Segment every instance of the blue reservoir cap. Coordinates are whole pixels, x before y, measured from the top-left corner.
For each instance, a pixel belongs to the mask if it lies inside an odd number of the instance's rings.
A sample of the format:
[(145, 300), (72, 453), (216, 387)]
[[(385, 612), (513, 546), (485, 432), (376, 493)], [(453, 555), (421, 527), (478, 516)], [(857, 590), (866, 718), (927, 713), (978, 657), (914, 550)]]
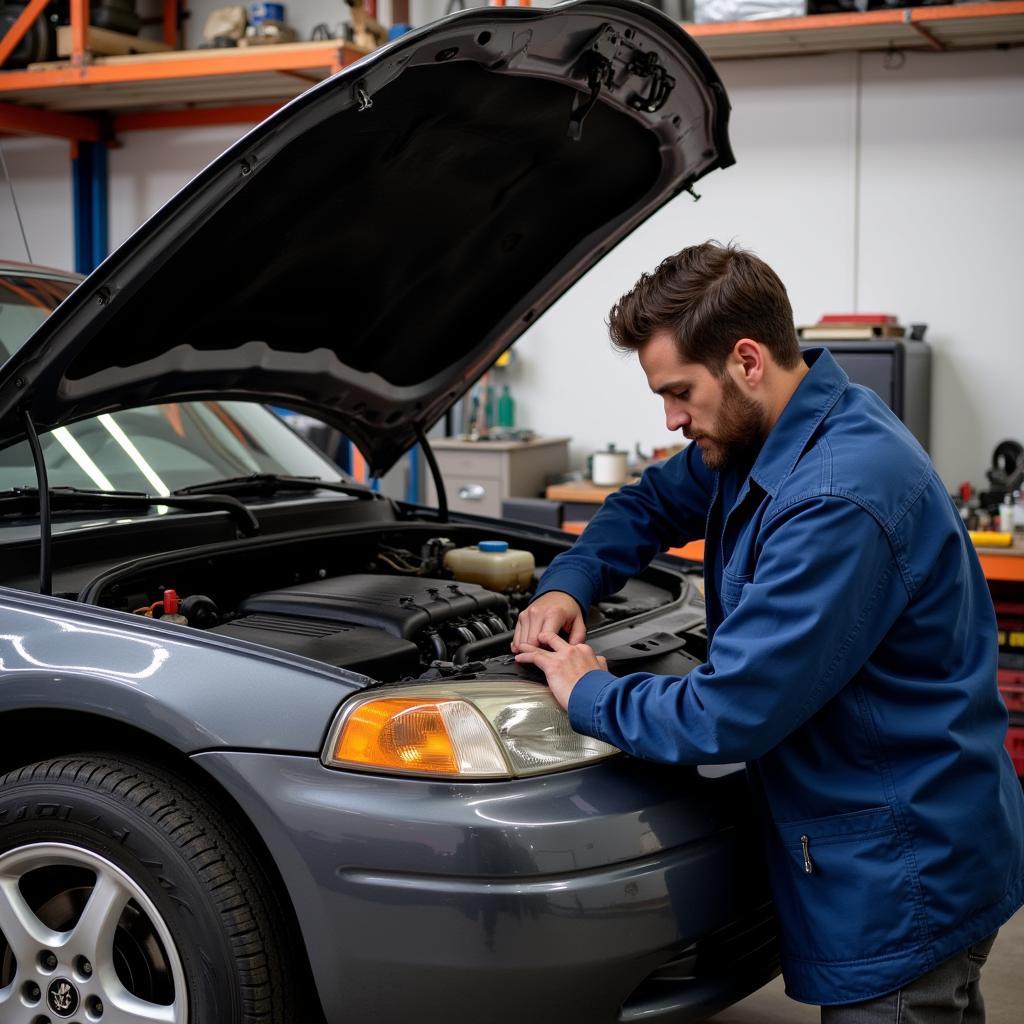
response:
[(488, 541), (481, 541), (478, 545), (478, 550), (482, 552), (502, 553), (507, 551), (509, 546), (507, 542), (503, 541), (492, 540)]

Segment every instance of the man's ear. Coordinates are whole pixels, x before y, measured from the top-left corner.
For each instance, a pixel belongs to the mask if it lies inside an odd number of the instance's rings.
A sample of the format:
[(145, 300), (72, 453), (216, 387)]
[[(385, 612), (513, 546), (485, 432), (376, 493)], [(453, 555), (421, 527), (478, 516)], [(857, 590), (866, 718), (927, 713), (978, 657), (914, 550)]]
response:
[(749, 387), (757, 387), (764, 379), (766, 355), (763, 346), (755, 340), (748, 338), (741, 338), (735, 344), (729, 360), (737, 383), (745, 384)]

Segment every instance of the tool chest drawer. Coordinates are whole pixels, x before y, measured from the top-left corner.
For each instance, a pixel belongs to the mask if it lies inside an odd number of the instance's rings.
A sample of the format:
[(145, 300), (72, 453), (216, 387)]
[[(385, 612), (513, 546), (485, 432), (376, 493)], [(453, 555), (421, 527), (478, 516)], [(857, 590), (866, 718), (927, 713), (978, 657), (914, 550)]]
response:
[(1008, 730), (1005, 744), (1013, 762), (1018, 776), (1024, 779), (1024, 725), (1011, 725)]

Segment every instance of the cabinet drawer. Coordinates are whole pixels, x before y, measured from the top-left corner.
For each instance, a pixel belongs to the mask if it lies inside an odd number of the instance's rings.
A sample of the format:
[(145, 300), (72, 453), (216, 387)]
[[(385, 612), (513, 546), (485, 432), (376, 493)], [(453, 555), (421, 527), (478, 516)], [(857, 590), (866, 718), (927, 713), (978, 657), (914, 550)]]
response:
[[(449, 508), (453, 511), (465, 512), (476, 515), (500, 517), (502, 497), (500, 479), (478, 475), (466, 476), (456, 476), (445, 473), (444, 480)], [(436, 495), (431, 480), (428, 486), (428, 502), (436, 507)]]
[(499, 450), (481, 451), (443, 450), (435, 451), (440, 470), (446, 481), (449, 477), (478, 475), (493, 478), (500, 478), (502, 474), (502, 464), (508, 453)]

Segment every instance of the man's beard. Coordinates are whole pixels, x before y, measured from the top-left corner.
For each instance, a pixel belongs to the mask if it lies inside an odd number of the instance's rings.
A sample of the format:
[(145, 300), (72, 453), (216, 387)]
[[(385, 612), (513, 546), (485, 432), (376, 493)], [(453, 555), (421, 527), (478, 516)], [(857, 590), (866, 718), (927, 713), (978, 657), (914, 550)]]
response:
[(715, 427), (715, 432), (698, 435), (693, 439), (704, 442), (700, 445), (702, 459), (707, 467), (713, 470), (721, 470), (734, 461), (747, 461), (752, 462), (767, 436), (766, 415), (760, 406), (752, 399), (743, 394), (731, 377), (726, 374), (723, 378), (722, 400)]

